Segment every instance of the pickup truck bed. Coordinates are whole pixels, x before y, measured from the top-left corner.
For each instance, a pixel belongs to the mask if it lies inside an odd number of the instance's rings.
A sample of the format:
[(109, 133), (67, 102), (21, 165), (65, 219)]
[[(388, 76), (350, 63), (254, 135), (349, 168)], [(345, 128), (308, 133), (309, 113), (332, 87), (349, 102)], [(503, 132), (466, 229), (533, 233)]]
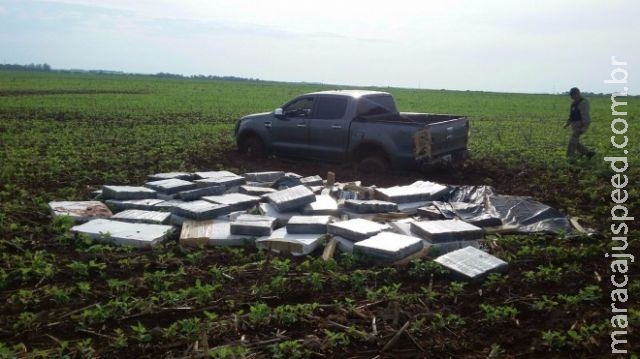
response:
[[(467, 156), (465, 154), (454, 151), (452, 153), (451, 148), (459, 148), (462, 152), (466, 151), (467, 143), (467, 132), (468, 120), (462, 116), (446, 114), (437, 114), (406, 112), (371, 116), (363, 116), (354, 120), (354, 123), (363, 122), (376, 123), (379, 129), (385, 132), (395, 140), (397, 153), (389, 155), (396, 167), (405, 168), (412, 168), (424, 162), (442, 161), (445, 156), (447, 160)], [(416, 130), (407, 132), (407, 126)], [(443, 135), (433, 135), (434, 133)], [(451, 158), (446, 157), (451, 154)]]

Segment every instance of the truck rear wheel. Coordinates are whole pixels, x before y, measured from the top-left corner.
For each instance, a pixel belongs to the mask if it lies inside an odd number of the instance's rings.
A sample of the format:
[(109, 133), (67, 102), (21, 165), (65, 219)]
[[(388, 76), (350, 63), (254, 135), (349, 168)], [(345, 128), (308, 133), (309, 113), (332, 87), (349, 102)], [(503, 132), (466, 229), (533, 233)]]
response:
[(453, 169), (459, 170), (463, 168), (469, 156), (468, 150), (464, 149), (466, 150), (455, 151), (457, 152), (452, 153), (452, 158), (451, 165)]
[(249, 135), (244, 137), (239, 141), (238, 148), (241, 153), (246, 155), (251, 158), (260, 158), (265, 157), (266, 153), (265, 146), (262, 140), (258, 136), (254, 135)]
[(357, 168), (358, 172), (365, 174), (388, 173), (390, 169), (390, 164), (388, 160), (384, 157), (380, 155), (370, 155), (361, 159), (358, 164)]

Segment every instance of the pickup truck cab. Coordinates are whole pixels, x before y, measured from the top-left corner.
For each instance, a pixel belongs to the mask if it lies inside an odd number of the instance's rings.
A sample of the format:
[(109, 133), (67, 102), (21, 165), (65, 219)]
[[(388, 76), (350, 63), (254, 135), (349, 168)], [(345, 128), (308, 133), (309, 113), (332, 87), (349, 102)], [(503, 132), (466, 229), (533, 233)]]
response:
[(248, 115), (237, 121), (234, 132), (237, 145), (240, 151), (254, 157), (258, 157), (270, 154), (299, 157), (334, 162), (355, 162), (362, 171), (385, 171), (391, 169), (418, 169), (425, 164), (466, 158), (469, 124), (467, 118), (455, 115), (398, 112), (392, 95), (385, 92), (358, 90), (336, 90), (310, 93), (297, 97), (271, 112)]

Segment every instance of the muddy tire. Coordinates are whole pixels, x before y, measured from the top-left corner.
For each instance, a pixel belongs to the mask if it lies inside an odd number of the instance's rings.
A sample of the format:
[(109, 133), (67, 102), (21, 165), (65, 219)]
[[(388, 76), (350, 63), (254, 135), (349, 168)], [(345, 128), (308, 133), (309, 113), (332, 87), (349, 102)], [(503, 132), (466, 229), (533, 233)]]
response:
[(460, 170), (464, 167), (466, 162), (469, 157), (469, 154), (467, 150), (460, 150), (462, 151), (457, 151), (452, 154), (452, 156), (451, 167), (455, 170)]
[(239, 152), (245, 155), (250, 158), (262, 158), (266, 156), (266, 152), (264, 143), (258, 136), (254, 135), (249, 135), (244, 137), (239, 141), (238, 146)]
[(459, 162), (464, 163), (469, 157), (469, 155), (468, 150), (461, 150), (452, 153), (452, 161), (455, 162)]
[(380, 155), (371, 155), (365, 157), (358, 162), (357, 167), (357, 171), (364, 174), (382, 174), (390, 172), (390, 164), (388, 160), (384, 157)]

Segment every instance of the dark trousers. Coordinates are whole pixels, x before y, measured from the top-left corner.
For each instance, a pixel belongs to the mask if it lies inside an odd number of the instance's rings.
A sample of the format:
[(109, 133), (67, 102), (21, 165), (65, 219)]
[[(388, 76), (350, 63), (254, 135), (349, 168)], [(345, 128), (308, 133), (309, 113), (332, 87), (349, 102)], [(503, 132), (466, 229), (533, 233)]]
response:
[(580, 142), (580, 136), (586, 132), (586, 128), (579, 126), (581, 127), (576, 126), (572, 126), (572, 133), (569, 142), (567, 150), (567, 156), (571, 157), (576, 155), (576, 152), (582, 155), (589, 155), (593, 153), (593, 151), (585, 146)]

